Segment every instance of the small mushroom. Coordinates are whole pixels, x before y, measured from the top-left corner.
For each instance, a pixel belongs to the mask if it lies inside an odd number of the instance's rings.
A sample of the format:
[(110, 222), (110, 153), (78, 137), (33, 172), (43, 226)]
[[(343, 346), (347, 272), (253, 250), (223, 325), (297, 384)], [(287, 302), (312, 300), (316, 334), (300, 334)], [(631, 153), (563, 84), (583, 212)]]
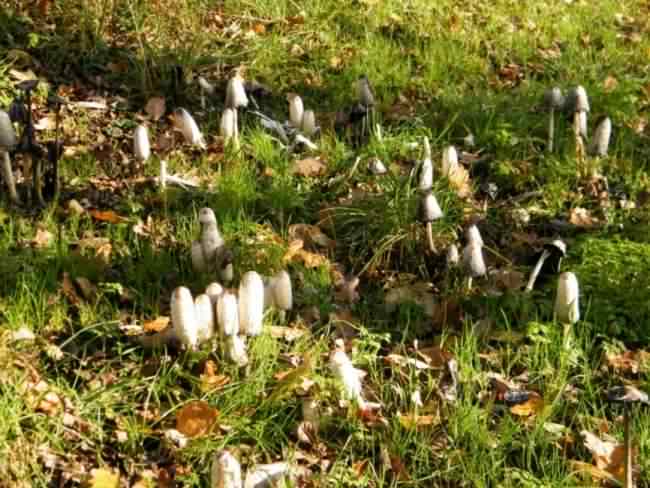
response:
[(218, 229), (216, 217), (212, 209), (205, 207), (200, 210), (198, 219), (201, 226), (201, 233), (199, 239), (192, 243), (191, 253), (193, 269), (197, 272), (207, 272), (214, 271), (223, 252), (225, 243)]
[(223, 112), (221, 117), (220, 126), (220, 134), (224, 139), (226, 143), (233, 138), (237, 144), (236, 136), (237, 138), (237, 133), (235, 125), (235, 121), (236, 117), (235, 113), (235, 109), (230, 108), (226, 108)]
[(280, 310), (282, 316), (281, 318), (284, 322), (285, 314), (293, 307), (293, 295), (291, 278), (288, 272), (284, 270), (280, 270), (272, 279), (273, 284), (272, 289), (273, 302), (276, 308)]
[(317, 131), (316, 121), (315, 114), (313, 110), (305, 110), (302, 118), (301, 129), (304, 134), (308, 137), (313, 136)]
[(426, 192), (432, 189), (433, 177), (433, 163), (431, 157), (431, 150), (428, 138), (426, 136), (424, 139), (424, 157), (421, 165), (418, 188), (421, 192)]
[(174, 334), (177, 340), (184, 346), (189, 349), (196, 349), (199, 339), (196, 313), (195, 306), (190, 290), (185, 287), (178, 287), (172, 292), (171, 301), (171, 318)]
[(365, 107), (370, 108), (375, 106), (375, 100), (372, 88), (369, 80), (366, 75), (362, 75), (358, 80), (356, 85), (357, 93), (357, 97), (360, 104)]
[(203, 77), (199, 76), (197, 80), (198, 84), (200, 88), (201, 103), (201, 107), (204, 111), (206, 107), (206, 94), (212, 96), (215, 92), (215, 87), (210, 83)]
[(559, 276), (554, 310), (557, 320), (565, 324), (574, 324), (580, 319), (579, 302), (579, 289), (577, 277), (573, 272), (565, 272)]
[(460, 261), (459, 252), (458, 248), (456, 244), (452, 243), (448, 248), (446, 258), (446, 262), (448, 267), (450, 268), (458, 265)]
[(588, 98), (586, 90), (580, 85), (569, 91), (568, 98), (566, 105), (568, 109), (572, 111), (574, 116), (574, 133), (576, 144), (576, 156), (579, 162), (584, 164), (585, 150), (584, 144), (588, 137), (587, 130), (587, 115), (590, 110)]
[(237, 144), (239, 143), (239, 133), (238, 112), (239, 108), (243, 108), (247, 107), (249, 102), (247, 97), (243, 79), (238, 71), (229, 81), (226, 90), (226, 94), (225, 107), (233, 110), (234, 120), (234, 137)]
[(447, 177), (453, 176), (457, 171), (459, 167), (458, 154), (454, 146), (447, 146), (443, 151), (442, 163), (441, 166), (442, 170), (442, 174)]
[(0, 157), (2, 157), (1, 165), (2, 171), (2, 175), (8, 190), (10, 198), (15, 205), (21, 203), (16, 189), (15, 181), (11, 165), (9, 150), (15, 146), (17, 142), (16, 135), (9, 115), (5, 112), (0, 110)]
[(379, 158), (373, 157), (368, 164), (368, 168), (371, 173), (378, 176), (382, 175), (387, 173), (387, 169), (383, 162)]
[(486, 267), (482, 251), (482, 247), (477, 241), (470, 241), (463, 250), (463, 264), (468, 277), (467, 288), (471, 289), (473, 279), (481, 277), (486, 275)]
[(432, 234), (432, 223), (436, 220), (441, 219), (444, 215), (433, 192), (430, 191), (423, 195), (421, 202), (421, 216), (422, 222), (424, 222), (426, 226), (426, 232), (429, 248), (431, 252), (435, 252), (435, 247)]
[(289, 463), (283, 462), (279, 462), (275, 463), (251, 466), (246, 475), (244, 486), (244, 488), (266, 488), (274, 486), (283, 486), (282, 479), (288, 476), (290, 471), (290, 467)]
[(607, 156), (611, 136), (612, 128), (611, 119), (608, 117), (604, 117), (599, 123), (596, 128), (592, 139), (589, 145), (588, 150), (589, 154), (593, 156), (602, 157)]
[(195, 304), (195, 311), (197, 323), (198, 344), (202, 343), (211, 339), (214, 334), (214, 325), (215, 320), (214, 313), (214, 307), (211, 298), (206, 294), (201, 294), (195, 298), (194, 302)]
[(343, 350), (335, 350), (330, 357), (330, 366), (338, 380), (339, 380), (343, 387), (344, 398), (356, 402), (362, 409), (365, 404), (362, 394), (362, 384), (361, 382), (362, 372), (354, 367), (350, 359)]
[(174, 117), (174, 124), (181, 132), (187, 143), (198, 146), (201, 149), (206, 149), (206, 144), (203, 136), (195, 120), (187, 110), (183, 108), (178, 108), (173, 111)]
[(248, 357), (246, 349), (246, 345), (245, 340), (241, 337), (237, 335), (228, 336), (226, 340), (227, 352), (229, 359), (236, 364), (241, 367), (248, 365)]
[(239, 288), (239, 321), (241, 333), (251, 336), (261, 335), (263, 322), (264, 300), (264, 285), (262, 279), (259, 274), (254, 271), (248, 271), (243, 276)]
[(471, 224), (466, 230), (466, 239), (468, 244), (474, 243), (482, 247), (484, 246), (484, 242), (482, 238), (479, 230), (476, 224)]
[(242, 476), (240, 464), (235, 457), (226, 450), (222, 450), (214, 454), (211, 469), (211, 488), (242, 488)]
[(134, 134), (134, 153), (135, 157), (138, 162), (143, 163), (147, 161), (150, 156), (151, 152), (150, 142), (149, 140), (147, 128), (143, 124), (139, 124), (135, 129)]
[(559, 272), (559, 268), (562, 258), (566, 256), (566, 244), (561, 239), (557, 239), (544, 245), (544, 249), (537, 262), (532, 272), (526, 287), (524, 291), (532, 291), (533, 287), (545, 261), (551, 256), (557, 260), (557, 269)]
[(222, 254), (221, 266), (219, 272), (220, 277), (223, 282), (227, 284), (233, 280), (234, 271), (233, 266), (234, 257), (233, 252), (229, 249), (225, 249)]
[(549, 152), (553, 152), (554, 140), (554, 129), (555, 111), (564, 109), (565, 99), (560, 88), (558, 87), (553, 87), (545, 92), (544, 97), (544, 106), (549, 112), (548, 138), (547, 151)]
[(631, 386), (619, 386), (610, 388), (607, 395), (610, 402), (624, 404), (624, 450), (625, 464), (624, 469), (625, 477), (624, 488), (634, 488), (633, 471), (632, 448), (632, 438), (630, 430), (630, 410), (631, 404), (635, 403), (647, 405), (650, 405), (650, 401), (647, 393), (641, 391)]
[(209, 296), (213, 307), (216, 307), (218, 300), (219, 296), (224, 292), (224, 288), (217, 282), (213, 282), (206, 287), (205, 294)]
[(304, 115), (304, 107), (303, 102), (300, 96), (293, 93), (287, 94), (287, 99), (289, 103), (289, 120), (291, 124), (294, 128), (301, 129)]
[(219, 331), (222, 337), (237, 335), (240, 329), (239, 312), (237, 297), (232, 293), (224, 291), (217, 300), (217, 319), (219, 327)]

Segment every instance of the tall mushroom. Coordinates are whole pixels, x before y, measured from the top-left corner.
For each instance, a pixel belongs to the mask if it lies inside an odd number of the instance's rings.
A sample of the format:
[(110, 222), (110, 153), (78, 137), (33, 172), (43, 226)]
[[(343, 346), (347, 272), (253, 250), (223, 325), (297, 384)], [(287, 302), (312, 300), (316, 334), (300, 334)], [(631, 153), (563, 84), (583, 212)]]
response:
[(426, 192), (432, 189), (433, 179), (433, 163), (431, 157), (431, 150), (428, 138), (426, 136), (424, 139), (424, 157), (421, 166), (418, 187), (419, 191)]
[(445, 177), (452, 178), (457, 171), (459, 167), (458, 154), (454, 146), (447, 146), (443, 151), (442, 163), (441, 165), (442, 173)]
[(555, 111), (564, 109), (565, 100), (561, 90), (559, 87), (553, 87), (545, 92), (544, 97), (544, 106), (549, 112), (548, 135), (547, 152), (553, 152), (554, 140), (554, 129)]
[(147, 161), (150, 156), (151, 152), (151, 148), (147, 128), (143, 124), (139, 124), (135, 129), (134, 134), (134, 154), (136, 159), (139, 163), (143, 163)]
[(259, 274), (254, 271), (250, 271), (245, 273), (242, 277), (239, 289), (239, 315), (240, 329), (242, 333), (251, 336), (261, 335), (263, 322), (262, 324), (264, 306), (264, 285), (262, 279)]
[(203, 77), (199, 76), (197, 80), (200, 88), (200, 95), (201, 107), (204, 111), (206, 107), (206, 94), (212, 96), (215, 91), (215, 87), (210, 83)]
[(178, 108), (173, 111), (174, 117), (174, 124), (182, 133), (187, 143), (198, 146), (201, 149), (206, 149), (207, 147), (203, 136), (195, 120), (187, 110), (183, 108)]
[(219, 327), (219, 331), (222, 337), (237, 335), (240, 329), (238, 304), (236, 296), (228, 291), (224, 291), (217, 299), (217, 319)]
[(2, 159), (1, 163), (2, 175), (8, 190), (10, 198), (14, 204), (20, 203), (15, 184), (15, 181), (11, 165), (11, 161), (9, 153), (10, 149), (16, 145), (17, 141), (15, 132), (11, 120), (6, 112), (0, 110), (0, 155)]
[(588, 98), (585, 88), (579, 85), (569, 92), (567, 106), (573, 113), (574, 134), (576, 147), (576, 157), (581, 167), (584, 165), (585, 155), (585, 142), (587, 139), (587, 115), (590, 110)]
[(607, 156), (611, 136), (612, 128), (611, 118), (605, 116), (599, 123), (596, 128), (593, 136), (588, 148), (588, 153), (593, 156), (602, 157)]
[(422, 196), (421, 203), (421, 218), (426, 226), (426, 232), (428, 245), (431, 252), (436, 252), (432, 234), (432, 222), (439, 219), (444, 215), (433, 192), (429, 191)]
[(330, 365), (337, 379), (343, 386), (343, 395), (345, 399), (355, 401), (361, 409), (366, 405), (362, 394), (361, 371), (354, 367), (350, 359), (343, 350), (335, 350), (330, 356)]
[(300, 96), (294, 93), (288, 93), (287, 98), (289, 105), (289, 120), (292, 126), (296, 128), (296, 129), (300, 129), (302, 126), (304, 115), (304, 107), (303, 102)]
[(301, 129), (304, 134), (308, 137), (313, 136), (317, 131), (316, 121), (315, 114), (313, 110), (305, 110), (302, 119)]
[(286, 312), (292, 309), (293, 301), (293, 295), (291, 278), (288, 272), (284, 270), (280, 270), (275, 276), (271, 278), (272, 282), (271, 291), (274, 305), (280, 312), (280, 317), (281, 321), (284, 321), (286, 317)]
[(215, 320), (214, 313), (215, 308), (213, 306), (211, 298), (206, 294), (201, 294), (195, 298), (195, 310), (197, 325), (198, 344), (210, 340), (214, 334), (214, 324)]
[(220, 260), (224, 247), (225, 243), (218, 229), (216, 217), (212, 209), (206, 207), (199, 210), (199, 222), (201, 226), (201, 233), (199, 239), (192, 243), (191, 253), (193, 269), (197, 272), (209, 272), (215, 270)]
[(471, 290), (473, 279), (480, 277), (485, 276), (487, 271), (482, 251), (482, 246), (476, 241), (470, 241), (463, 250), (463, 264), (468, 277), (467, 286), (468, 290)]
[(172, 325), (176, 339), (186, 348), (193, 349), (197, 347), (199, 340), (195, 306), (190, 290), (185, 287), (178, 287), (173, 291), (171, 299), (171, 317)]
[(244, 84), (243, 79), (240, 73), (236, 72), (234, 76), (229, 81), (226, 90), (226, 97), (225, 104), (226, 108), (231, 108), (234, 112), (234, 139), (237, 148), (239, 144), (239, 131), (238, 112), (239, 108), (243, 108), (247, 107), (249, 103)]
[(574, 324), (580, 319), (579, 302), (579, 287), (577, 278), (575, 274), (571, 272), (565, 272), (560, 275), (558, 281), (556, 297), (554, 308), (555, 315), (558, 321), (565, 324)]
[(237, 133), (236, 126), (236, 110), (231, 108), (226, 108), (223, 112), (221, 117), (220, 126), (220, 134), (223, 138), (226, 144), (232, 140), (236, 140)]

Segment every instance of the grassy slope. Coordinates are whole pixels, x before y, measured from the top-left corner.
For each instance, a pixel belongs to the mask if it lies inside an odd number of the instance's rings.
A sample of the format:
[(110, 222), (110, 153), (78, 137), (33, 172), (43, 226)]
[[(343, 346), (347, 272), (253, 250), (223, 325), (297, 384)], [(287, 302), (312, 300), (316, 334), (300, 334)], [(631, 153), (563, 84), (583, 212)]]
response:
[[(169, 90), (169, 63), (179, 63), (212, 79), (240, 63), (248, 66), (248, 77), (266, 82), (279, 95), (270, 102), (277, 114), (285, 114), (284, 92), (295, 91), (319, 112), (331, 112), (353, 100), (352, 82), (363, 72), (372, 79), (383, 115), (385, 139), (355, 152), (326, 130), (322, 149), (330, 168), (329, 177), (310, 181), (290, 175), (288, 157), (256, 128), (245, 128), (243, 155), (227, 153), (219, 169), (212, 158), (175, 151), (169, 165), (174, 172), (194, 168), (214, 186), (194, 198), (172, 197), (165, 207), (154, 193), (125, 191), (116, 209), (134, 220), (152, 216), (157, 240), (136, 235), (128, 224), (104, 225), (51, 210), (35, 218), (4, 206), (0, 228), (0, 321), (10, 331), (25, 325), (40, 336), (35, 345), (12, 345), (6, 333), (0, 341), (0, 438), (0, 480), (40, 487), (59, 474), (43, 467), (38, 446), (69, 457), (66, 472), (74, 471), (74, 463), (119, 467), (130, 480), (162, 456), (169, 456), (185, 486), (206, 486), (210, 455), (219, 447), (239, 448), (245, 465), (291, 457), (298, 447), (293, 433), (300, 419), (300, 400), (291, 395), (276, 401), (268, 397), (276, 382), (272, 375), (289, 367), (279, 354), (311, 354), (315, 362), (314, 379), (325, 406), (335, 406), (335, 388), (323, 354), (332, 348), (333, 323), (322, 325), (296, 344), (264, 336), (254, 343), (247, 375), (215, 359), (232, 381), (219, 392), (201, 391), (199, 375), (210, 351), (181, 355), (150, 354), (126, 340), (116, 325), (163, 315), (171, 289), (182, 283), (199, 292), (208, 278), (192, 276), (187, 249), (197, 230), (196, 210), (205, 204), (214, 207), (225, 235), (237, 250), (237, 269), (278, 270), (284, 246), (250, 241), (263, 228), (285, 237), (290, 223), (318, 221), (317, 209), (347, 195), (347, 184), (382, 189), (376, 200), (342, 213), (333, 237), (345, 247), (337, 258), (357, 273), (374, 254), (379, 271), (407, 271), (435, 280), (443, 296), (456, 296), (458, 289), (445, 287), (437, 260), (423, 252), (420, 229), (410, 226), (416, 203), (414, 193), (400, 178), (373, 179), (360, 170), (345, 184), (326, 184), (327, 179), (347, 171), (357, 156), (379, 155), (386, 163), (421, 157), (404, 144), (429, 134), (437, 161), (443, 147), (473, 132), (478, 148), (493, 156), (486, 175), (474, 171), (473, 182), (497, 181), (502, 198), (540, 188), (543, 195), (525, 203), (534, 219), (523, 231), (551, 235), (544, 224), (578, 206), (601, 215), (597, 200), (581, 191), (566, 123), (560, 122), (558, 152), (550, 157), (543, 154), (546, 118), (534, 109), (546, 87), (584, 84), (590, 95), (593, 119), (608, 113), (615, 124), (612, 151), (600, 168), (611, 184), (634, 198), (647, 188), (647, 137), (630, 128), (648, 110), (648, 8), (641, 2), (439, 2), (417, 1), (311, 2), (303, 6), (281, 1), (229, 2), (219, 7), (204, 1), (114, 2), (116, 8), (101, 11), (109, 2), (58, 1), (50, 10), (57, 27), (30, 37), (26, 18), (3, 15), (0, 43), (30, 51), (47, 69), (42, 76), (55, 83), (102, 75), (113, 94), (128, 96), (130, 107), (110, 121), (78, 118), (73, 129), (78, 144), (89, 144), (105, 123), (130, 135), (134, 116), (148, 96)], [(532, 296), (470, 297), (463, 300), (466, 322), (444, 333), (459, 337), (448, 346), (459, 361), (463, 392), (455, 406), (437, 405), (438, 376), (385, 366), (374, 354), (381, 348), (431, 336), (418, 309), (406, 307), (390, 318), (380, 306), (381, 275), (365, 276), (361, 302), (354, 307), (361, 331), (354, 363), (369, 371), (367, 391), (384, 404), (389, 426), (369, 428), (351, 414), (323, 420), (321, 456), (332, 463), (319, 480), (327, 486), (387, 486), (398, 482), (386, 471), (384, 452), (403, 463), (412, 486), (577, 486), (567, 459), (591, 460), (578, 435), (582, 429), (596, 431), (603, 417), (609, 418), (610, 433), (621, 439), (622, 428), (602, 396), (603, 388), (621, 380), (600, 369), (603, 352), (620, 346), (616, 339), (647, 341), (649, 334), (647, 217), (643, 210), (628, 212), (611, 208), (603, 231), (572, 234), (566, 268), (575, 271), (581, 279), (584, 321), (576, 328), (576, 344), (570, 355), (563, 349), (561, 329), (551, 322), (552, 284)], [(483, 398), (490, 370), (511, 377), (527, 372), (530, 389), (541, 392), (548, 405), (535, 419), (524, 423)], [(182, 404), (201, 397), (220, 410), (220, 423), (230, 427), (177, 450), (162, 438)], [(324, 316), (336, 307), (329, 273), (292, 264), (298, 304), (317, 305)], [(489, 243), (527, 272), (531, 250), (512, 245), (509, 208), (494, 205), (482, 227)], [(65, 410), (85, 420), (85, 425), (63, 426), (60, 415), (49, 416), (36, 411), (26, 389), (36, 373), (70, 403)], [(435, 187), (447, 217), (435, 228), (442, 242), (449, 242), (462, 226), (463, 204), (441, 180)], [(442, 422), (417, 432), (402, 427), (394, 413), (411, 411), (410, 394), (416, 387)], [(102, 284), (98, 298), (73, 307), (59, 291), (63, 271)], [(89, 154), (65, 161), (65, 178), (81, 194), (98, 164)], [(527, 336), (524, 342), (484, 340), (466, 332), (483, 318)], [(86, 233), (109, 237), (114, 248), (109, 267), (73, 246)], [(650, 478), (650, 421), (638, 415), (635, 422), (643, 487)], [(30, 249), (23, 244), (35, 236), (35, 221), (62, 238), (48, 249)], [(545, 421), (568, 425), (575, 443), (558, 443), (545, 431)], [(415, 109), (415, 115), (401, 122), (387, 120), (401, 94)], [(5, 107), (13, 96), (6, 58), (0, 65), (0, 102)], [(121, 304), (111, 282), (133, 289), (134, 299)], [(211, 138), (219, 122), (216, 113), (199, 118)], [(52, 359), (47, 343), (63, 347), (64, 359)], [(636, 379), (648, 390), (650, 382), (647, 372)], [(197, 93), (191, 90), (189, 106), (198, 108)], [(125, 69), (107, 70), (108, 62), (120, 63)], [(117, 442), (116, 431), (127, 432), (126, 442)], [(261, 176), (262, 167), (273, 168), (273, 177)], [(612, 75), (618, 82), (613, 90), (605, 80)], [(575, 400), (562, 390), (577, 387)], [(264, 33), (249, 34), (263, 24)]]

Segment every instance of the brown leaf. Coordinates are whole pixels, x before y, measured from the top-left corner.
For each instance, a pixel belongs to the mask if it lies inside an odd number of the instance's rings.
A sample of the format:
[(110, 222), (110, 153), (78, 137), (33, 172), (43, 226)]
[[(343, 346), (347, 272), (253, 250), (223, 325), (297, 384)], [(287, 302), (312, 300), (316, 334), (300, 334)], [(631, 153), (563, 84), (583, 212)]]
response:
[(50, 246), (55, 236), (50, 232), (44, 229), (38, 228), (35, 237), (30, 241), (30, 245), (35, 248), (46, 248)]
[(289, 247), (283, 258), (284, 263), (293, 262), (302, 262), (306, 268), (315, 268), (329, 263), (328, 259), (324, 256), (303, 250), (303, 240), (297, 239), (289, 243)]
[(288, 229), (288, 235), (291, 240), (299, 239), (303, 241), (305, 246), (310, 247), (315, 246), (319, 246), (324, 248), (333, 249), (336, 245), (335, 241), (331, 239), (321, 231), (319, 227), (315, 225), (305, 224), (291, 224)]
[(505, 290), (519, 290), (523, 287), (525, 280), (524, 274), (518, 271), (512, 270), (503, 269), (497, 271), (494, 273), (495, 281), (498, 287)]
[(112, 210), (102, 211), (97, 210), (93, 210), (89, 212), (92, 217), (96, 220), (110, 223), (114, 224), (123, 223), (128, 221), (128, 219), (119, 215)]
[(409, 429), (419, 429), (423, 427), (429, 427), (434, 426), (440, 424), (441, 420), (439, 415), (426, 415), (408, 414), (404, 415), (398, 414), (398, 418), (400, 423), (404, 428)]
[(217, 366), (215, 362), (209, 359), (205, 364), (203, 373), (200, 375), (201, 383), (201, 388), (202, 392), (215, 391), (220, 389), (224, 386), (229, 383), (230, 379), (228, 376), (222, 375), (217, 373)]
[(96, 286), (91, 283), (87, 278), (83, 277), (75, 277), (75, 282), (79, 288), (83, 297), (87, 300), (91, 300), (96, 297), (97, 291)]
[(81, 301), (81, 300), (76, 291), (73, 283), (68, 272), (64, 272), (62, 282), (60, 287), (65, 297), (69, 300), (72, 305), (78, 305)]
[(432, 347), (422, 348), (418, 350), (419, 354), (424, 357), (430, 367), (438, 369), (445, 367), (449, 360), (453, 358), (453, 355), (448, 351), (439, 346), (430, 346)]
[(187, 404), (178, 411), (176, 417), (176, 429), (187, 437), (193, 438), (209, 434), (215, 426), (218, 414), (218, 410), (209, 406), (206, 402), (197, 400)]
[(120, 488), (120, 475), (111, 470), (103, 468), (96, 468), (91, 471), (91, 478), (89, 482), (90, 488)]
[(593, 228), (599, 224), (599, 220), (591, 215), (591, 214), (586, 208), (576, 207), (570, 210), (569, 219), (570, 223), (578, 227), (585, 228)]
[(166, 105), (164, 97), (151, 97), (147, 102), (145, 108), (145, 112), (155, 121), (159, 120), (164, 114), (166, 110)]
[(527, 401), (519, 404), (513, 405), (510, 409), (511, 413), (518, 416), (524, 417), (528, 417), (533, 416), (539, 413), (543, 410), (544, 406), (544, 400), (537, 392), (531, 392)]
[(608, 472), (593, 465), (582, 461), (570, 460), (570, 465), (573, 472), (580, 475), (584, 479), (590, 482), (602, 482), (607, 481), (612, 482), (616, 482), (616, 478)]
[(583, 437), (585, 447), (591, 452), (594, 463), (596, 467), (609, 473), (621, 481), (624, 476), (624, 445), (611, 440), (603, 440), (591, 432), (585, 430), (580, 433)]
[(169, 325), (170, 319), (168, 316), (160, 316), (155, 319), (148, 321), (143, 324), (143, 328), (145, 333), (149, 333), (160, 332), (165, 329)]
[(321, 158), (305, 158), (307, 159), (298, 160), (294, 162), (292, 169), (292, 173), (302, 176), (308, 177), (312, 177), (321, 175), (325, 173), (327, 169), (326, 164), (319, 159)]

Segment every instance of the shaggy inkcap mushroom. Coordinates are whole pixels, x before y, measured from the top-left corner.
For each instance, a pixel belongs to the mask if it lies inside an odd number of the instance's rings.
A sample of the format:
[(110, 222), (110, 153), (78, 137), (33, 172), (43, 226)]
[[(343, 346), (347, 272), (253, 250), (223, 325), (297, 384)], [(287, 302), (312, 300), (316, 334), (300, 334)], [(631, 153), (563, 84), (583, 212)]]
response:
[(248, 271), (243, 276), (239, 288), (239, 317), (240, 329), (242, 333), (251, 336), (256, 336), (262, 333), (264, 302), (264, 285), (262, 279), (259, 274), (254, 271)]
[(6, 112), (0, 110), (0, 156), (2, 160), (0, 163), (2, 167), (2, 175), (8, 190), (11, 201), (17, 204), (20, 202), (16, 189), (9, 152), (17, 143), (16, 136), (10, 117)]
[(569, 91), (566, 103), (566, 109), (574, 114), (574, 129), (576, 136), (582, 136), (582, 138), (587, 139), (587, 114), (590, 110), (590, 107), (587, 93), (584, 87), (579, 85)]
[(365, 403), (362, 394), (361, 371), (354, 367), (350, 359), (344, 351), (340, 350), (335, 350), (330, 357), (330, 366), (336, 377), (341, 383), (343, 387), (344, 398), (356, 402), (361, 408)]
[(469, 245), (470, 244), (474, 243), (483, 248), (484, 243), (479, 230), (476, 224), (471, 224), (466, 230), (466, 239)]
[(376, 158), (372, 158), (368, 164), (369, 171), (374, 175), (382, 175), (387, 173), (387, 169), (383, 162), (379, 159), (375, 157)]
[(430, 190), (422, 196), (420, 211), (422, 220), (426, 226), (426, 231), (429, 248), (432, 252), (435, 252), (435, 248), (432, 233), (432, 222), (439, 219), (444, 215), (440, 207), (436, 198)]
[(195, 120), (185, 108), (178, 108), (173, 111), (174, 117), (174, 124), (181, 132), (186, 140), (189, 144), (198, 146), (201, 149), (206, 149), (206, 144), (202, 134)]
[(459, 167), (458, 159), (458, 155), (456, 150), (454, 146), (448, 146), (443, 150), (442, 165), (442, 174), (447, 177), (454, 175), (457, 171)]
[(139, 124), (136, 128), (134, 132), (134, 154), (136, 159), (141, 162), (145, 162), (150, 157), (151, 151), (147, 128), (143, 124)]
[(532, 272), (525, 290), (530, 291), (532, 290), (539, 274), (545, 261), (550, 257), (554, 257), (554, 263), (557, 263), (557, 269), (558, 273), (561, 260), (566, 254), (566, 245), (563, 240), (557, 239), (549, 243), (545, 244), (543, 251), (538, 260)]
[(558, 87), (553, 87), (545, 92), (544, 97), (544, 106), (549, 112), (548, 139), (547, 149), (549, 152), (553, 152), (554, 138), (554, 115), (556, 110), (563, 110), (565, 103), (565, 99), (560, 88)]
[(217, 304), (217, 318), (219, 327), (219, 331), (222, 337), (237, 335), (240, 329), (239, 312), (237, 297), (229, 292), (225, 291), (218, 297)]
[(214, 454), (211, 469), (211, 488), (242, 488), (242, 477), (240, 464), (235, 457), (226, 450), (223, 450)]
[(304, 134), (309, 137), (315, 134), (317, 130), (315, 114), (313, 110), (305, 110), (302, 118), (302, 122), (301, 129)]
[(224, 241), (218, 229), (216, 217), (212, 209), (206, 207), (199, 210), (199, 222), (201, 226), (201, 234), (198, 240), (192, 243), (191, 253), (193, 269), (197, 272), (206, 272), (215, 270), (224, 247)]
[(433, 163), (431, 157), (431, 150), (428, 138), (426, 136), (424, 139), (424, 158), (421, 165), (418, 188), (421, 191), (426, 192), (431, 190), (433, 181)]
[(200, 88), (201, 98), (201, 105), (202, 109), (206, 109), (206, 94), (210, 96), (214, 95), (215, 87), (204, 78), (200, 75), (197, 80)]
[(486, 275), (486, 267), (482, 251), (482, 247), (476, 242), (469, 242), (463, 252), (463, 262), (467, 275), (471, 278), (478, 278)]
[(213, 282), (206, 287), (205, 294), (209, 296), (213, 307), (216, 307), (218, 300), (219, 296), (224, 292), (224, 288), (217, 282)]
[(301, 128), (304, 115), (304, 107), (303, 102), (300, 96), (296, 94), (291, 93), (287, 95), (287, 99), (289, 104), (289, 120), (292, 126), (298, 129)]
[(368, 78), (366, 75), (362, 75), (357, 82), (357, 97), (360, 104), (364, 107), (369, 108), (375, 106), (375, 100), (374, 96), (373, 91)]
[(272, 291), (274, 306), (282, 312), (285, 313), (291, 309), (293, 305), (293, 299), (292, 284), (290, 276), (288, 272), (283, 269), (272, 278), (273, 282)]
[(171, 315), (172, 325), (176, 339), (185, 347), (190, 349), (194, 349), (198, 346), (199, 338), (195, 306), (190, 290), (185, 287), (178, 287), (172, 292), (171, 301)]
[(612, 130), (612, 125), (610, 117), (605, 117), (599, 123), (596, 128), (588, 149), (589, 155), (601, 157), (607, 156)]
[(226, 108), (223, 112), (221, 117), (220, 126), (220, 135), (227, 141), (232, 138), (236, 137), (235, 122), (236, 115), (235, 114), (235, 110), (230, 108)]
[(248, 365), (248, 357), (246, 349), (246, 344), (243, 338), (236, 335), (232, 335), (228, 336), (226, 340), (227, 352), (229, 359), (236, 364), (241, 367)]
[(235, 109), (246, 107), (248, 106), (248, 100), (245, 89), (243, 79), (239, 73), (237, 73), (229, 80), (226, 91), (225, 107)]
[(285, 462), (277, 462), (277, 463), (257, 465), (250, 467), (245, 478), (244, 488), (265, 488), (275, 486), (283, 486), (282, 479), (290, 474), (290, 465)]
[(206, 294), (201, 294), (195, 298), (195, 311), (197, 323), (198, 344), (202, 343), (211, 339), (214, 333), (214, 324), (215, 320), (214, 307), (210, 297)]
[(460, 261), (459, 251), (457, 245), (452, 243), (448, 248), (446, 258), (446, 262), (448, 267), (452, 267), (458, 265)]
[(578, 281), (576, 275), (570, 272), (565, 272), (559, 276), (555, 303), (554, 310), (557, 320), (562, 323), (569, 324), (575, 323), (580, 319), (579, 304), (579, 290)]
[(632, 488), (635, 486), (633, 478), (632, 439), (630, 424), (630, 415), (631, 417), (630, 407), (635, 403), (642, 405), (650, 405), (650, 401), (647, 393), (643, 392), (632, 386), (618, 386), (610, 389), (607, 394), (609, 402), (616, 403), (622, 403), (624, 406), (624, 459), (625, 457), (624, 472), (624, 488)]
[(233, 280), (234, 272), (234, 265), (233, 267), (234, 256), (232, 250), (228, 249), (224, 249), (222, 253), (222, 260), (220, 269), (219, 273), (221, 280), (225, 283), (229, 283)]

